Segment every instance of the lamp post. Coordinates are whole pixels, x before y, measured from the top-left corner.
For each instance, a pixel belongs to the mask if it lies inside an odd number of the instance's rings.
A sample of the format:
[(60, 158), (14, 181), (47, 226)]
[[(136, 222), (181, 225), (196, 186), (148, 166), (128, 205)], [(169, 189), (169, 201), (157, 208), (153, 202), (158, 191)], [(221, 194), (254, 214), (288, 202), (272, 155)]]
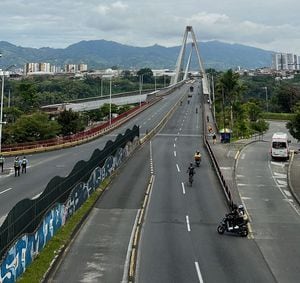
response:
[(265, 90), (266, 99), (266, 103), (267, 113), (268, 111), (268, 90), (266, 86), (262, 88), (266, 89)]
[(6, 123), (4, 122), (3, 121), (3, 106), (4, 90), (4, 83), (5, 71), (2, 70), (1, 79), (2, 82), (1, 87), (1, 99), (0, 116), (0, 154), (2, 151), (2, 125)]
[(139, 94), (140, 98), (140, 108), (141, 106), (141, 99), (143, 84), (143, 78), (144, 74), (143, 74), (139, 76), (139, 92), (140, 96)]
[(110, 77), (110, 101), (109, 105), (110, 103), (109, 112), (109, 123), (111, 126), (111, 111), (112, 97), (111, 98), (112, 94), (112, 77)]

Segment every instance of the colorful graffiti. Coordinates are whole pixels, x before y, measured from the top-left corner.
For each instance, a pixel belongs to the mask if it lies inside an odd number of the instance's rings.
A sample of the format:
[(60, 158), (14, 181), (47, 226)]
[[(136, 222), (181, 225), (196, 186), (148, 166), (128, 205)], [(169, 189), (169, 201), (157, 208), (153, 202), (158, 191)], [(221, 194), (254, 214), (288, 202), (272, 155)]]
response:
[(54, 236), (56, 232), (81, 206), (98, 187), (103, 180), (107, 177), (110, 176), (131, 153), (139, 143), (137, 138), (132, 142), (128, 142), (124, 148), (119, 148), (114, 156), (110, 156), (106, 159), (102, 168), (99, 167), (95, 168), (86, 183), (78, 183), (72, 191), (66, 203), (62, 204), (57, 203), (46, 215), (37, 230), (32, 234), (26, 234), (16, 240), (3, 258), (0, 267), (0, 283), (11, 283), (16, 282), (17, 278), (25, 271), (28, 266), (45, 246), (50, 239)]

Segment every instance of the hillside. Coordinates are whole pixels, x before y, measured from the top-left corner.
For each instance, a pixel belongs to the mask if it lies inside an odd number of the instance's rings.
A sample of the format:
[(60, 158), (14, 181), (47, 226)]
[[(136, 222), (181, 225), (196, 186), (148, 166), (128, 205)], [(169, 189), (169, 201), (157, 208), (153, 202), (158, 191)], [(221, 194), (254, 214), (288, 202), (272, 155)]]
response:
[[(71, 45), (64, 49), (57, 49), (45, 47), (40, 49), (17, 46), (4, 41), (0, 41), (0, 50), (4, 56), (0, 60), (0, 68), (9, 66), (15, 64), (20, 67), (29, 62), (47, 62), (61, 66), (68, 63), (87, 63), (89, 68), (105, 68), (113, 66), (118, 66), (121, 68), (138, 68), (147, 67), (159, 69), (164, 68), (174, 69), (178, 55), (180, 51), (181, 46), (169, 47), (164, 47), (159, 45), (155, 45), (148, 47), (137, 47), (126, 45), (111, 41), (101, 40), (94, 40), (92, 41), (82, 41)], [(217, 41), (212, 41), (208, 42), (201, 42), (199, 45), (202, 59), (206, 68), (226, 69), (239, 67), (248, 68), (270, 67), (271, 63), (271, 54), (274, 52), (237, 44), (230, 44)], [(196, 57), (194, 54), (191, 67), (196, 66), (195, 61)], [(188, 53), (189, 47), (187, 47), (187, 55)]]

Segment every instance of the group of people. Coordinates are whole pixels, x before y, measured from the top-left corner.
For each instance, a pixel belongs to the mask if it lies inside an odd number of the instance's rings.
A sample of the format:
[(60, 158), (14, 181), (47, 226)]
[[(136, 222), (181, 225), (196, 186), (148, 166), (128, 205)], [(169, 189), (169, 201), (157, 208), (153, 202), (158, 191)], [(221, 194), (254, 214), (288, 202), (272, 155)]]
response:
[(26, 169), (28, 164), (28, 161), (25, 156), (21, 159), (17, 156), (16, 158), (15, 156), (14, 165), (15, 177), (18, 176), (20, 176), (20, 170), (22, 174), (25, 173), (26, 173)]
[[(15, 176), (20, 176), (20, 171), (22, 174), (27, 172), (28, 161), (25, 156), (21, 159), (17, 156), (18, 157), (15, 157), (13, 165), (14, 167)], [(0, 169), (2, 173), (4, 170), (4, 165), (5, 159), (3, 155), (0, 155)]]

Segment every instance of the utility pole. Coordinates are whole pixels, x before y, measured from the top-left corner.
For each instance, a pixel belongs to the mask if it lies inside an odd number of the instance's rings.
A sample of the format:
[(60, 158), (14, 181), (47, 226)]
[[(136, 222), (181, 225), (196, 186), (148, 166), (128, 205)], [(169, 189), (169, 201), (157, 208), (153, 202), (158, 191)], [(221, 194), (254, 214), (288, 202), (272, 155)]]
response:
[(109, 123), (111, 126), (111, 118), (112, 116), (111, 111), (112, 97), (112, 77), (110, 77), (110, 100), (109, 115)]

